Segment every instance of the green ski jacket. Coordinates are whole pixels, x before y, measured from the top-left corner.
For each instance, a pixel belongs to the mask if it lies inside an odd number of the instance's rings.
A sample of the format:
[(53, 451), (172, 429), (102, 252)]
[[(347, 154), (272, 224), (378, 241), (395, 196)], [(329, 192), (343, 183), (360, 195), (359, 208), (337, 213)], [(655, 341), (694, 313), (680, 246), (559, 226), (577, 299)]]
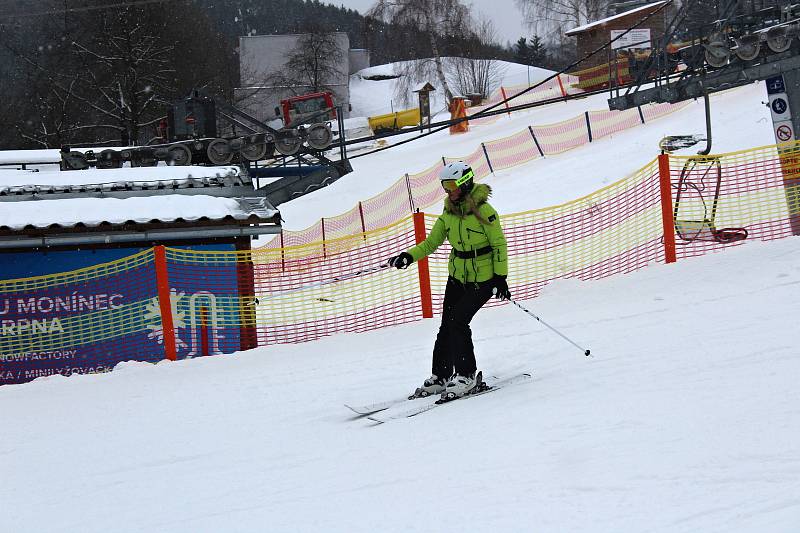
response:
[(507, 276), (507, 245), (497, 212), (487, 201), (491, 193), (491, 188), (485, 184), (476, 184), (466, 198), (456, 204), (445, 198), (444, 210), (435, 223), (430, 233), (425, 240), (407, 251), (413, 258), (415, 262), (431, 254), (447, 239), (453, 248), (450, 253), (448, 269), (449, 275), (462, 283), (487, 281), (495, 275)]

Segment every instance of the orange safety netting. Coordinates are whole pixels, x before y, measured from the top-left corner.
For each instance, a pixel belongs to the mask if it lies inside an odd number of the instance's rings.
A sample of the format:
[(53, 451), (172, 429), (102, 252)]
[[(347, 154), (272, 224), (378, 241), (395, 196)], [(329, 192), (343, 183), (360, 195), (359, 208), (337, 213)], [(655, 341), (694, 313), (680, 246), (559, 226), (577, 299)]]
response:
[(800, 165), (800, 148), (793, 142), (778, 147), (770, 146), (717, 156), (670, 157), (670, 162), (677, 259), (700, 255), (749, 240), (771, 240), (800, 233), (800, 222), (797, 217), (800, 212), (800, 188), (796, 179)]
[[(429, 301), (435, 315), (440, 311), (447, 270), (448, 244), (428, 258), (427, 272), (417, 264), (402, 272), (386, 266), (386, 259), (419, 241), (421, 227), (429, 230), (438, 214), (418, 214), (417, 230), (411, 217), (353, 235), (329, 238), (310, 242), (236, 252), (206, 251), (159, 247), (94, 267), (46, 276), (0, 281), (0, 383), (15, 383), (54, 373), (106, 370), (127, 359), (150, 361), (226, 353), (257, 346), (306, 341), (341, 332), (357, 332), (420, 320)], [(564, 278), (590, 280), (630, 272), (652, 263), (704, 254), (751, 241), (776, 239), (800, 233), (800, 144), (783, 144), (716, 156), (670, 157), (660, 166), (657, 159), (633, 174), (594, 193), (558, 206), (500, 216), (509, 246), (509, 283), (515, 298), (533, 298), (551, 281)], [(417, 187), (430, 202), (442, 202), (441, 189), (427, 191), (429, 179)], [(409, 206), (381, 205), (385, 218)], [(361, 217), (351, 213), (340, 227), (351, 229)], [(396, 195), (411, 203), (409, 195)]]
[(530, 126), (508, 137), (486, 142), (478, 146), (469, 154), (459, 157), (444, 156), (434, 166), (416, 174), (407, 174), (399, 179), (383, 192), (362, 202), (346, 213), (333, 217), (322, 219), (317, 223), (303, 230), (286, 230), (266, 246), (270, 247), (291, 246), (317, 241), (326, 238), (336, 238), (387, 225), (407, 216), (417, 209), (423, 209), (439, 201), (439, 185), (437, 175), (441, 164), (451, 161), (462, 160), (472, 165), (478, 180), (484, 179), (495, 171), (514, 167), (546, 155), (555, 155), (589, 143), (593, 139), (598, 139), (659, 118), (687, 106), (689, 101), (676, 104), (660, 104), (641, 106), (641, 112), (636, 109), (625, 111), (592, 111), (555, 124)]

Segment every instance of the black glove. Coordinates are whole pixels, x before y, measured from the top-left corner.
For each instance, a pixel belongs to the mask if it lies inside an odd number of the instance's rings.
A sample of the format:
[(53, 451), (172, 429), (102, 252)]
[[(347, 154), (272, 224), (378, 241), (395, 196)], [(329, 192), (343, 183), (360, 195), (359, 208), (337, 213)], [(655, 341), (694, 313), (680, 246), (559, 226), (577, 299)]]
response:
[(492, 279), (493, 286), (493, 290), (495, 297), (501, 300), (511, 300), (511, 294), (506, 280), (506, 276), (499, 275), (495, 275)]
[(388, 264), (398, 269), (406, 269), (409, 265), (413, 263), (413, 257), (406, 252), (402, 252), (397, 256), (389, 257)]

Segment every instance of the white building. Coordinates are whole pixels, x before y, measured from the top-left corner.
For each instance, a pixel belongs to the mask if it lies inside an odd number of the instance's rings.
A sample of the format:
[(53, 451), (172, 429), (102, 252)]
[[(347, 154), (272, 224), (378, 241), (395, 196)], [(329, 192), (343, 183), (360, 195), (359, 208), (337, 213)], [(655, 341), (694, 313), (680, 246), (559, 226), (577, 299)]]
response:
[[(265, 35), (240, 37), (239, 47), (241, 87), (235, 90), (237, 106), (263, 121), (268, 122), (276, 119), (275, 108), (280, 105), (280, 101), (286, 97), (312, 92), (312, 87), (299, 85), (291, 86), (274, 85), (270, 81), (274, 74), (280, 73), (285, 70), (288, 57), (297, 46), (303, 34), (293, 35)], [(350, 74), (369, 65), (369, 56), (368, 51), (361, 49), (350, 50), (349, 39), (346, 33), (336, 32), (333, 36), (344, 60), (336, 65), (336, 73), (333, 79), (325, 80), (325, 85), (332, 90), (336, 105), (342, 105), (347, 118), (350, 101), (349, 84)]]

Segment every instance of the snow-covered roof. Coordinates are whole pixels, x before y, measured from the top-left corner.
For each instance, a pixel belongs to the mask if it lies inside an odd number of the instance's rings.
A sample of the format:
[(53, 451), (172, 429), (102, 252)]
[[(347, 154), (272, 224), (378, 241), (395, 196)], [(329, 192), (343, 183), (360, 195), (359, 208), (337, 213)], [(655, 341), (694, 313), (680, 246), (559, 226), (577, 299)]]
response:
[(32, 150), (8, 150), (0, 151), (0, 165), (27, 164), (58, 164), (61, 160), (61, 155), (59, 149), (34, 149)]
[(240, 175), (240, 169), (235, 166), (208, 167), (200, 166), (163, 166), (108, 169), (95, 169), (64, 171), (53, 170), (41, 171), (6, 169), (0, 169), (0, 195), (3, 188), (9, 187), (30, 185), (43, 186), (71, 186), (94, 184), (110, 184), (122, 182), (139, 183), (162, 181), (170, 181), (185, 182), (193, 179), (231, 177)]
[[(209, 222), (228, 221), (265, 222), (279, 212), (263, 199), (244, 199), (216, 197), (202, 195), (186, 196), (175, 194), (171, 195), (126, 198), (78, 198), (74, 199), (9, 202), (0, 203), (0, 231), (17, 231), (25, 229), (49, 229), (110, 227), (125, 224), (146, 224), (180, 222)], [(252, 200), (262, 200), (260, 205)]]
[(600, 26), (609, 22), (638, 12), (656, 8), (666, 3), (666, 0), (657, 2), (638, 7), (625, 12), (580, 26), (569, 30), (565, 32), (565, 36), (571, 36), (586, 31), (595, 27)]
[(429, 82), (422, 82), (413, 86), (411, 90), (413, 92), (417, 92), (429, 87), (435, 91), (435, 87)]
[(235, 221), (249, 223), (261, 223), (269, 221), (279, 213), (263, 196), (256, 192), (249, 177), (241, 174), (238, 167), (161, 166), (129, 168), (73, 171), (51, 171), (37, 172), (6, 169), (0, 172), (0, 234), (35, 229), (72, 229), (111, 228), (115, 226), (135, 224), (156, 224), (199, 221), (208, 222)]

